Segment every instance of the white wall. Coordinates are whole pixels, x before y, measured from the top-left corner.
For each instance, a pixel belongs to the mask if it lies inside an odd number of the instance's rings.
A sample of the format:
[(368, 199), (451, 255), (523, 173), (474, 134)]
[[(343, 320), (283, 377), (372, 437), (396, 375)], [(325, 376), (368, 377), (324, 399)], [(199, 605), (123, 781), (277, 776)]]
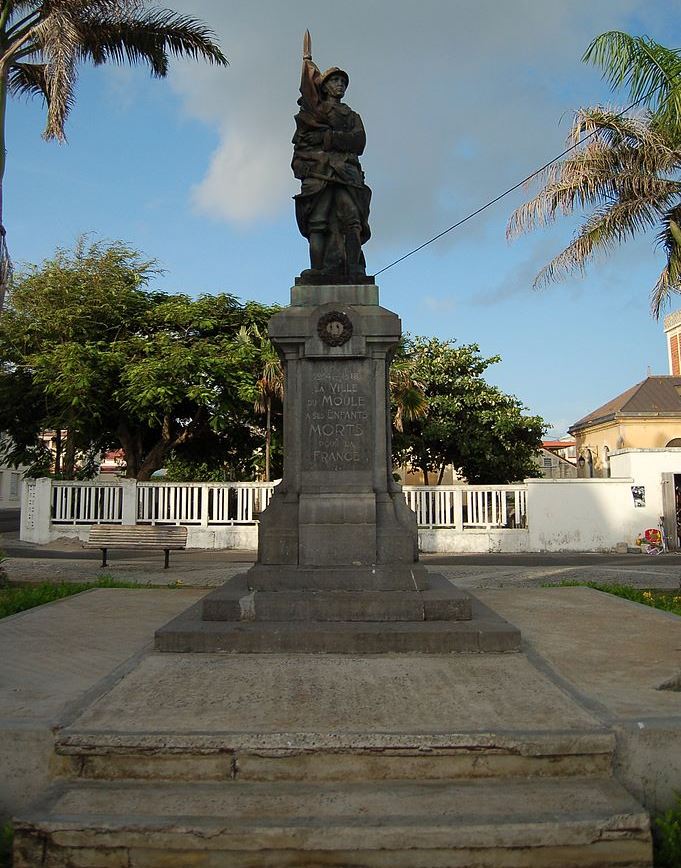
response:
[(469, 528), (462, 532), (453, 528), (420, 528), (418, 532), (419, 542), (419, 551), (426, 553), (477, 553), (486, 552), (517, 553), (529, 551), (529, 533), (527, 529), (507, 529), (503, 528), (475, 529)]
[(681, 448), (651, 449), (624, 449), (612, 452), (610, 456), (611, 473), (612, 477), (633, 477), (636, 485), (645, 485), (646, 508), (638, 511), (650, 516), (653, 522), (646, 527), (657, 527), (657, 523), (663, 512), (662, 491), (662, 473), (681, 474)]
[(632, 479), (594, 479), (559, 480), (528, 479), (528, 505), (529, 551), (611, 551), (622, 541), (632, 546), (638, 533), (647, 527), (657, 527), (658, 515), (651, 526), (646, 510), (635, 508), (631, 492)]
[(0, 465), (0, 508), (19, 508), (21, 500), (21, 493), (22, 475), (26, 468), (22, 467), (17, 468), (4, 465)]

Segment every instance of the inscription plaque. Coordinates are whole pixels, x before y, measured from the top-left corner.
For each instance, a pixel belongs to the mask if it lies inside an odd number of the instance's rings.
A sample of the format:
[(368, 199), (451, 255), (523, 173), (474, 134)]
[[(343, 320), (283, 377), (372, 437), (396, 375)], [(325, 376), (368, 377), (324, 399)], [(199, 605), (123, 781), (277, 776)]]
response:
[(331, 471), (366, 470), (370, 468), (373, 421), (373, 405), (370, 360), (334, 360), (326, 362), (305, 362), (303, 368), (302, 466), (304, 470)]

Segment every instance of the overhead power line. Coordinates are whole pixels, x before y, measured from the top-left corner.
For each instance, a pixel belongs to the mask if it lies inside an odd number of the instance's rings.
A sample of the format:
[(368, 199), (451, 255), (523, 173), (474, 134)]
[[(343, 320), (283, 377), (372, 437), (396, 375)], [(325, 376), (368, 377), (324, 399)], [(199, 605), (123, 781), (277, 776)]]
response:
[[(374, 274), (377, 276), (410, 257), (450, 232), (464, 224), (528, 182), (597, 134), (598, 130), (594, 130), (574, 144), (569, 147), (523, 179), (455, 223), (379, 270)], [(660, 85), (641, 97), (614, 116), (620, 118), (630, 111), (643, 101), (648, 99), (662, 86)]]

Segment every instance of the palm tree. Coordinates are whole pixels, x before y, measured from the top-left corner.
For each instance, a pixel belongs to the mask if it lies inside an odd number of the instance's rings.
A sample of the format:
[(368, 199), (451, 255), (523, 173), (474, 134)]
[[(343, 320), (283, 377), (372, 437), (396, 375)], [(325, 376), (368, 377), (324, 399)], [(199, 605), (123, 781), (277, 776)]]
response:
[(546, 170), (544, 176), (545, 186), (535, 197), (516, 210), (509, 221), (507, 234), (512, 237), (553, 221), (559, 212), (567, 216), (578, 209), (592, 209), (570, 244), (540, 271), (535, 280), (535, 286), (543, 286), (576, 270), (582, 272), (596, 253), (610, 251), (620, 243), (652, 229), (657, 230), (657, 242), (665, 251), (666, 263), (651, 293), (651, 309), (657, 319), (671, 292), (681, 291), (681, 153), (676, 134), (656, 116), (647, 112), (640, 116), (625, 116), (610, 109), (597, 107), (580, 109), (576, 112), (570, 135), (571, 142), (579, 146), (568, 157)]
[(255, 391), (251, 393), (255, 411), (266, 415), (265, 448), (265, 482), (270, 482), (272, 418), (272, 407), (275, 400), (283, 400), (285, 381), (284, 370), (281, 361), (268, 336), (260, 331), (255, 323), (248, 327), (242, 326), (237, 333), (235, 343), (248, 356), (252, 358), (254, 354), (258, 372), (258, 378), (255, 383)]
[(270, 481), (272, 415), (272, 406), (273, 400), (283, 400), (285, 379), (282, 364), (270, 340), (266, 338), (261, 338), (260, 349), (261, 374), (256, 384), (257, 396), (253, 406), (256, 411), (266, 414), (265, 465), (265, 483)]
[(415, 359), (408, 355), (404, 339), (401, 339), (396, 353), (391, 362), (389, 373), (389, 382), (391, 399), (394, 407), (394, 413), (393, 422), (397, 431), (402, 432), (404, 420), (414, 420), (426, 416), (428, 405), (422, 383), (418, 380)]
[(11, 263), (6, 244), (2, 210), (2, 181), (4, 177), (6, 148), (5, 129), (7, 95), (39, 95), (48, 107), (44, 138), (65, 141), (64, 127), (69, 111), (74, 106), (78, 66), (81, 61), (92, 61), (96, 66), (107, 62), (149, 65), (152, 76), (163, 77), (167, 74), (169, 56), (199, 59), (225, 66), (227, 61), (215, 40), (213, 31), (197, 20), (149, 4), (148, 0), (0, 0), (0, 312), (11, 273)]
[(596, 37), (586, 50), (583, 60), (601, 67), (604, 75), (614, 89), (624, 86), (628, 88), (630, 101), (647, 106), (660, 124), (670, 129), (681, 130), (681, 51), (667, 48), (647, 37), (635, 37), (620, 31), (609, 31)]

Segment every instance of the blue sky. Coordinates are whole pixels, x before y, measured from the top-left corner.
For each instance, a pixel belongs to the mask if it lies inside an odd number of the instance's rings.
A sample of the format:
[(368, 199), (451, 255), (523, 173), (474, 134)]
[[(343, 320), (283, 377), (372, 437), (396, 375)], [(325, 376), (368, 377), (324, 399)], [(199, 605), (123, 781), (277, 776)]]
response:
[[(362, 115), (369, 140), (362, 164), (373, 193), (370, 241), (364, 250), (373, 273), (500, 193), (562, 150), (573, 110), (583, 104), (626, 105), (625, 93), (611, 95), (596, 69), (581, 64), (580, 57), (593, 36), (611, 28), (647, 34), (672, 47), (681, 47), (681, 3), (644, 0), (414, 0), (347, 0), (339, 5), (308, 0), (175, 0), (171, 8), (202, 18), (214, 28), (232, 64), (227, 70), (176, 62), (167, 80), (152, 80), (146, 71), (116, 68), (82, 69), (76, 105), (67, 126), (68, 145), (42, 141), (43, 109), (39, 102), (14, 101), (9, 108), (5, 216), (10, 250), (17, 263), (43, 261), (58, 246), (70, 247), (80, 233), (127, 241), (166, 269), (156, 288), (193, 294), (225, 291), (266, 302), (286, 303), (294, 276), (307, 266), (306, 244), (296, 229), (291, 198), (297, 189), (289, 167), (303, 30), (311, 28), (315, 61), (323, 68), (337, 64), (350, 72), (347, 102)], [(541, 414), (556, 433), (651, 372), (668, 373), (662, 325), (651, 319), (647, 296), (663, 263), (652, 238), (641, 239), (577, 276), (538, 292), (531, 289), (535, 272), (568, 242), (576, 224), (567, 220), (508, 245), (504, 229), (511, 212), (530, 192), (521, 190), (378, 278), (382, 304), (398, 313), (407, 332), (478, 343), (485, 355), (502, 355), (502, 362), (488, 370), (488, 380), (519, 397), (531, 412)]]

